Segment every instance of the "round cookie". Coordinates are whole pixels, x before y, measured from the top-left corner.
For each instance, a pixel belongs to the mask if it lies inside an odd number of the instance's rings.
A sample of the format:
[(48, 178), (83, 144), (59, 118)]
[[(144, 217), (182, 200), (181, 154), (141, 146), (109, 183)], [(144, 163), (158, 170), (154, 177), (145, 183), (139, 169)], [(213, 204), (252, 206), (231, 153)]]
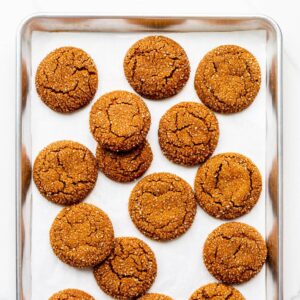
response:
[(226, 285), (219, 283), (211, 283), (201, 287), (201, 288), (195, 291), (189, 299), (190, 300), (211, 300), (215, 299), (222, 300), (246, 300), (243, 296), (238, 290), (231, 286)]
[(221, 219), (233, 219), (241, 216), (249, 212), (258, 201), (262, 188), (262, 179), (259, 170), (251, 160), (241, 154), (235, 153), (224, 153), (215, 156), (209, 159), (199, 167), (195, 181), (195, 191), (196, 197), (201, 207), (209, 214), (214, 217)]
[(193, 190), (188, 183), (176, 175), (168, 173), (154, 173), (145, 177), (137, 183), (131, 193), (129, 201), (129, 213), (133, 222), (140, 231), (145, 235), (155, 240), (170, 240), (178, 237), (187, 231), (192, 224), (196, 213), (196, 202)]
[(189, 78), (190, 70), (189, 60), (183, 48), (172, 39), (162, 36), (149, 36), (137, 41), (128, 51), (125, 57), (123, 66), (126, 78), (133, 89), (139, 94), (146, 98), (158, 100), (170, 97), (178, 93), (184, 86)]
[(152, 285), (155, 279), (157, 272), (157, 266), (155, 256), (149, 246), (141, 240), (131, 237), (115, 238), (115, 246), (113, 251), (109, 257), (100, 265), (94, 268), (94, 276), (100, 288), (107, 294), (116, 299), (132, 299), (144, 294)]
[(203, 105), (193, 102), (182, 102), (170, 108), (162, 117), (160, 121), (158, 133), (160, 146), (164, 154), (167, 158), (175, 163), (184, 165), (191, 166), (201, 163), (207, 159), (214, 151), (217, 145), (219, 137), (219, 130), (217, 118), (215, 116), (210, 110)]
[(99, 169), (108, 177), (113, 180), (119, 182), (130, 182), (142, 176), (147, 170), (150, 166), (153, 158), (152, 150), (148, 142), (146, 141), (132, 150), (128, 152), (113, 152), (104, 148), (99, 145), (97, 147), (96, 154), (96, 158), (98, 162)]
[(98, 173), (97, 162), (94, 156), (89, 149), (79, 143), (71, 141), (59, 141), (50, 144), (41, 151), (35, 160), (33, 170), (33, 178), (38, 189), (45, 198), (55, 203), (63, 205), (69, 205), (77, 203), (83, 200), (91, 191), (94, 187), (97, 179)]
[(139, 298), (137, 299), (140, 300), (174, 300), (170, 297), (162, 294), (154, 293), (148, 293), (150, 294), (146, 294)]
[(102, 262), (111, 253), (114, 242), (114, 233), (112, 224), (108, 216), (100, 209), (93, 205), (85, 203), (81, 203), (62, 209), (59, 213), (53, 223), (50, 230), (50, 242), (55, 255), (62, 261), (72, 266), (81, 268), (94, 266)]
[(261, 269), (266, 259), (267, 253), (266, 243), (258, 231), (253, 227), (243, 223), (234, 222), (230, 222), (221, 225), (211, 232), (205, 242), (203, 250), (203, 256), (204, 262), (208, 270), (217, 280), (230, 284), (237, 284), (245, 282), (249, 280), (257, 274)]
[(49, 298), (49, 300), (95, 300), (94, 297), (93, 297), (85, 292), (77, 289), (66, 289), (56, 293)]
[(129, 151), (144, 141), (149, 130), (151, 121), (150, 113), (144, 101), (138, 96), (132, 93), (125, 91), (113, 91), (100, 97), (93, 106), (90, 113), (90, 129), (97, 142), (103, 147), (112, 151)]
[(241, 111), (248, 107), (254, 100), (260, 88), (261, 80), (261, 73), (259, 65), (255, 57), (250, 52), (243, 48), (235, 45), (222, 45), (208, 52), (200, 62), (196, 71), (194, 85), (197, 93), (202, 102), (215, 112), (224, 113), (233, 113)]
[(88, 104), (93, 98), (96, 92), (98, 84), (98, 77), (96, 67), (91, 57), (81, 49), (73, 47), (62, 47), (53, 51), (46, 56), (39, 65), (36, 73), (35, 82), (37, 92), (44, 103), (53, 110), (62, 113), (66, 113), (74, 111)]

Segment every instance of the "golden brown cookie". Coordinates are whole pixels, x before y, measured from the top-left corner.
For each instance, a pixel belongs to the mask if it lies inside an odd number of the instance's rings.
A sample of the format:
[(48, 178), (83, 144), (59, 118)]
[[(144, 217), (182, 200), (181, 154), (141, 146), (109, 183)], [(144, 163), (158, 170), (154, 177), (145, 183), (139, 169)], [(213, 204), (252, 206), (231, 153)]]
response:
[(182, 102), (170, 108), (163, 116), (160, 121), (158, 134), (161, 148), (166, 157), (175, 163), (190, 166), (198, 164), (206, 160), (214, 151), (217, 145), (219, 137), (219, 130), (217, 118), (215, 116), (210, 110), (203, 105), (193, 102)]
[(261, 80), (261, 73), (259, 65), (255, 57), (250, 52), (243, 48), (235, 45), (223, 45), (212, 50), (206, 54), (199, 64), (196, 72), (194, 84), (197, 93), (202, 102), (215, 112), (224, 113), (233, 113), (241, 111), (248, 107), (254, 100), (260, 88)]
[(196, 213), (196, 202), (193, 190), (188, 183), (176, 175), (168, 173), (153, 173), (140, 180), (131, 193), (129, 201), (129, 211), (131, 219), (136, 226), (142, 233), (151, 238), (157, 240), (170, 240), (178, 237), (187, 231), (192, 224)]
[(123, 66), (124, 68), (125, 75), (129, 83), (136, 92), (146, 98), (159, 100), (170, 97), (178, 93), (184, 86), (189, 78), (190, 70), (189, 60), (183, 48), (172, 39), (162, 36), (149, 36), (137, 41), (128, 51), (125, 57)]
[(150, 294), (146, 294), (139, 298), (137, 299), (142, 300), (174, 300), (170, 297), (162, 294), (154, 293), (148, 293)]
[(221, 225), (211, 232), (205, 242), (203, 250), (203, 256), (204, 262), (208, 270), (217, 280), (230, 284), (237, 284), (245, 282), (249, 280), (257, 274), (261, 269), (266, 259), (267, 253), (266, 243), (258, 231), (253, 227), (243, 223), (235, 222), (230, 222)]
[(211, 283), (201, 287), (201, 288), (195, 291), (189, 299), (190, 300), (242, 300), (246, 300), (243, 296), (238, 290), (231, 286), (226, 285), (219, 283)]
[(93, 106), (90, 113), (90, 129), (97, 142), (103, 147), (113, 151), (129, 151), (144, 141), (149, 130), (151, 121), (150, 113), (144, 101), (138, 96), (132, 93), (125, 91), (114, 91), (101, 96)]
[(77, 203), (83, 200), (91, 191), (93, 189), (97, 179), (98, 174), (97, 163), (95, 158), (88, 148), (79, 143), (71, 141), (59, 141), (50, 144), (40, 152), (35, 160), (33, 170), (33, 178), (38, 189), (43, 196), (54, 203), (65, 205), (69, 205)]
[(114, 233), (112, 224), (108, 216), (100, 209), (93, 205), (85, 203), (82, 203), (62, 209), (59, 213), (53, 223), (50, 230), (50, 241), (53, 251), (60, 260), (72, 266), (81, 268), (94, 266), (100, 263), (109, 256), (112, 250), (114, 242)]
[(93, 297), (85, 292), (77, 289), (66, 289), (56, 293), (49, 298), (49, 300), (95, 300), (94, 297)]
[(211, 158), (199, 167), (195, 181), (195, 191), (196, 197), (201, 207), (209, 214), (214, 217), (222, 219), (233, 219), (241, 216), (249, 212), (258, 201), (262, 188), (262, 179), (259, 170), (251, 160), (241, 154), (235, 153), (222, 153)]
[(98, 77), (96, 67), (91, 57), (81, 49), (73, 47), (62, 47), (53, 51), (46, 56), (39, 65), (36, 74), (35, 80), (37, 92), (45, 104), (53, 110), (59, 112), (66, 113), (74, 111), (88, 104), (93, 98), (96, 92), (98, 84)]
[(152, 150), (148, 142), (146, 141), (135, 148), (127, 152), (113, 152), (104, 148), (99, 145), (97, 147), (96, 154), (96, 158), (98, 162), (99, 169), (108, 177), (113, 180), (119, 182), (130, 182), (142, 176), (147, 170), (150, 166), (153, 158)]
[(157, 272), (157, 266), (155, 256), (149, 246), (141, 240), (133, 237), (115, 238), (115, 246), (113, 251), (109, 257), (105, 261), (105, 262), (94, 268), (94, 276), (100, 288), (107, 294), (116, 299), (130, 299), (135, 298), (145, 293), (152, 285), (155, 279)]

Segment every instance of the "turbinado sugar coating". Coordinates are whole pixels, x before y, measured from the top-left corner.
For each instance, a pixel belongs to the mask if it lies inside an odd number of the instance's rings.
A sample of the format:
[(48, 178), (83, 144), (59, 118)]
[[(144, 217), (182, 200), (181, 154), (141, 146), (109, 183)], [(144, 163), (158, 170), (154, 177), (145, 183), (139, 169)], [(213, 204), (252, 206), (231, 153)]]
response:
[(101, 265), (94, 267), (94, 276), (100, 288), (106, 293), (116, 299), (133, 299), (146, 293), (147, 291), (152, 285), (156, 277), (157, 271), (157, 266), (155, 256), (149, 246), (141, 240), (133, 237), (123, 237), (121, 238), (116, 238), (114, 249), (109, 257)]
[(259, 170), (251, 160), (241, 154), (235, 153), (222, 153), (209, 159), (199, 167), (195, 181), (195, 191), (196, 197), (201, 207), (212, 216), (221, 219), (233, 219), (241, 216), (249, 212), (258, 201), (262, 188), (262, 179)]
[(244, 296), (236, 289), (234, 287), (222, 284), (223, 283), (211, 283), (201, 287), (201, 288), (195, 291), (189, 299), (190, 300), (214, 300), (218, 299), (219, 300), (245, 300)]
[(77, 289), (66, 289), (56, 293), (49, 298), (49, 300), (95, 300), (94, 297), (93, 297), (85, 292)]
[(82, 201), (91, 191), (94, 187), (97, 179), (98, 173), (97, 163), (95, 157), (88, 148), (81, 144), (73, 141), (69, 141), (68, 140), (51, 143), (40, 152), (35, 160), (33, 170), (33, 179), (40, 193), (47, 199), (55, 203), (63, 205), (71, 205)]
[(213, 111), (221, 113), (233, 113), (241, 111), (248, 107), (254, 100), (257, 95), (260, 88), (261, 80), (261, 73), (259, 65), (255, 57), (250, 52), (243, 48), (235, 45), (223, 45), (212, 50), (206, 54), (199, 64), (196, 72), (194, 84), (196, 91), (201, 101)]
[(138, 95), (125, 91), (114, 91), (101, 96), (94, 104), (90, 113), (90, 130), (97, 142), (103, 147), (112, 151), (129, 151), (145, 141), (146, 136), (149, 130), (151, 122), (151, 118), (150, 113), (145, 103)]
[(114, 241), (114, 233), (112, 224), (105, 212), (93, 205), (85, 203), (82, 203), (62, 209), (55, 219), (50, 230), (50, 240), (51, 246), (55, 254), (61, 261), (74, 267), (82, 268), (94, 266), (100, 263), (109, 256), (112, 250)]
[(218, 143), (219, 135), (219, 128), (217, 119), (214, 114), (205, 106), (195, 102), (182, 102), (170, 108), (162, 117), (159, 124), (159, 129), (158, 133), (160, 146), (165, 156), (170, 160), (175, 163), (183, 165), (191, 166), (199, 164), (205, 161), (214, 151)]
[(205, 242), (203, 250), (203, 257), (205, 265), (208, 270), (217, 280), (230, 284), (238, 284), (248, 281), (256, 275), (261, 270), (266, 259), (267, 253), (266, 243), (258, 231), (253, 227), (244, 223), (234, 222), (230, 222), (221, 225), (210, 233)]
[(99, 169), (108, 177), (113, 180), (119, 182), (130, 182), (142, 176), (147, 170), (150, 167), (153, 157), (152, 151), (149, 143), (146, 141), (135, 148), (129, 151), (123, 152), (114, 152), (106, 149), (98, 145), (96, 152), (96, 158), (98, 162)]
[(73, 47), (62, 47), (53, 51), (46, 56), (39, 65), (36, 74), (35, 81), (37, 92), (44, 103), (54, 111), (65, 113), (72, 112), (88, 104), (93, 98), (96, 92), (98, 84), (98, 76), (96, 67), (91, 57), (81, 49)]
[(193, 190), (188, 183), (176, 175), (168, 173), (155, 173), (147, 176), (140, 180), (134, 188), (131, 193), (129, 201), (129, 213), (132, 220), (136, 226), (142, 233), (151, 238), (157, 240), (170, 240), (178, 237), (186, 232), (192, 226), (196, 212), (196, 202)]
[(125, 75), (129, 83), (136, 92), (146, 98), (158, 100), (170, 97), (178, 93), (184, 86), (189, 78), (190, 70), (189, 62), (186, 54), (183, 48), (173, 40), (164, 36), (148, 36), (136, 42), (128, 51), (124, 60), (124, 69)]

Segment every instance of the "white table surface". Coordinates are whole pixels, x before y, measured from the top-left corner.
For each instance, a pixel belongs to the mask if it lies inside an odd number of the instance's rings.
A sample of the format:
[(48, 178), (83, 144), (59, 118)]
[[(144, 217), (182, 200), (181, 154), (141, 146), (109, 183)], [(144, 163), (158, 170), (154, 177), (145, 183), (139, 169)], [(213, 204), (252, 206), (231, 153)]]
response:
[(206, 1), (196, 0), (180, 0), (147, 0), (106, 0), (88, 0), (84, 1), (72, 0), (0, 0), (0, 85), (1, 89), (0, 98), (1, 107), (0, 112), (0, 151), (2, 160), (0, 176), (1, 187), (0, 230), (0, 300), (15, 300), (15, 194), (14, 190), (15, 178), (14, 168), (15, 128), (15, 68), (16, 64), (15, 41), (16, 31), (21, 20), (30, 14), (40, 12), (84, 12), (117, 14), (165, 14), (172, 13), (189, 14), (265, 14), (270, 16), (278, 22), (282, 30), (284, 39), (284, 100), (284, 231), (284, 299), (300, 299), (300, 236), (299, 232), (300, 222), (300, 201), (299, 197), (300, 179), (298, 172), (300, 168), (300, 136), (299, 123), (300, 101), (300, 40), (299, 36), (300, 22), (300, 7), (298, 0), (210, 0)]

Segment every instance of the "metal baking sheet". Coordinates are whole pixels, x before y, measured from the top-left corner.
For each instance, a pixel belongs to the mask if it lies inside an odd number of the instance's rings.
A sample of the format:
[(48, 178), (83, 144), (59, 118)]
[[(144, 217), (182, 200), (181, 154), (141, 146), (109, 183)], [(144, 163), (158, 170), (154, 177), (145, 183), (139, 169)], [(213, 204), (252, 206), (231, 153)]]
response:
[[(90, 289), (97, 289), (91, 275), (84, 271), (77, 275), (78, 271), (65, 266), (55, 258), (48, 243), (48, 228), (60, 207), (52, 205), (43, 199), (39, 201), (35, 186), (30, 184), (30, 165), (39, 150), (48, 143), (61, 138), (72, 138), (85, 144), (93, 151), (95, 147), (91, 137), (85, 134), (81, 136), (73, 135), (64, 117), (49, 110), (37, 98), (33, 80), (37, 63), (52, 49), (67, 44), (81, 47), (95, 59), (100, 75), (100, 86), (95, 99), (100, 95), (110, 90), (121, 88), (131, 90), (116, 74), (109, 74), (119, 79), (116, 87), (100, 71), (109, 67), (103, 63), (112, 64), (120, 59), (120, 66), (113, 65), (122, 76), (122, 54), (135, 40), (146, 35), (162, 33), (178, 41), (185, 49), (191, 61), (192, 70), (190, 80), (184, 91), (159, 107), (151, 101), (146, 103), (152, 112), (152, 130), (149, 134), (151, 145), (156, 139), (156, 127), (161, 113), (174, 104), (184, 100), (199, 101), (192, 89), (194, 70), (201, 57), (216, 44), (236, 43), (249, 49), (259, 58), (263, 73), (263, 87), (259, 101), (255, 102), (243, 115), (244, 123), (252, 128), (251, 148), (247, 147), (247, 140), (242, 135), (243, 131), (237, 115), (228, 117), (217, 114), (224, 136), (235, 133), (240, 143), (236, 143), (234, 149), (229, 149), (224, 140), (219, 143), (216, 153), (232, 150), (246, 154), (258, 164), (264, 177), (264, 190), (258, 206), (248, 216), (238, 219), (258, 228), (268, 241), (270, 258), (268, 263), (259, 276), (248, 283), (238, 287), (248, 299), (282, 299), (282, 269), (281, 170), (281, 35), (278, 26), (269, 18), (258, 16), (231, 17), (227, 16), (152, 17), (94, 16), (38, 15), (27, 19), (20, 28), (18, 42), (17, 152), (17, 299), (37, 299), (50, 296), (51, 288), (53, 293), (61, 288), (73, 286), (82, 280), (91, 282), (87, 290), (97, 298), (107, 297), (100, 291), (93, 293)], [(96, 188), (87, 200), (101, 207), (109, 213), (116, 227), (116, 235), (134, 235), (143, 239), (154, 249), (159, 262), (161, 271), (151, 291), (164, 292), (179, 300), (187, 298), (194, 290), (209, 281), (214, 281), (201, 264), (201, 255), (203, 240), (195, 237), (203, 230), (205, 236), (221, 223), (209, 217), (198, 208), (196, 220), (190, 231), (179, 240), (163, 246), (144, 237), (128, 221), (127, 230), (121, 230), (117, 220), (122, 216), (115, 214), (116, 210), (107, 203), (95, 199), (106, 197), (101, 191), (101, 186), (117, 186), (101, 175)], [(188, 261), (188, 265), (199, 264), (200, 274), (189, 271), (192, 281), (188, 275), (182, 278), (183, 289), (177, 276), (166, 280), (168, 272), (174, 273), (174, 263), (165, 264), (166, 249), (183, 252), (182, 244), (187, 243), (194, 239), (199, 260), (187, 253), (181, 262)], [(154, 155), (158, 156), (148, 173), (157, 172), (163, 163), (164, 170), (178, 174), (192, 184), (195, 170), (173, 166), (160, 155), (159, 147), (154, 143)], [(119, 187), (120, 209), (123, 212), (127, 204), (127, 194), (134, 184)], [(59, 126), (64, 125), (65, 130), (59, 133), (55, 130), (50, 134), (41, 134), (50, 127), (43, 127), (43, 119)], [(89, 108), (85, 108), (70, 119), (74, 125), (76, 120), (87, 123)], [(107, 58), (98, 60), (96, 51), (100, 49), (90, 47), (97, 38), (98, 47), (106, 45)], [(52, 281), (44, 277), (41, 271), (46, 266), (57, 273)], [(109, 47), (119, 48), (117, 60), (111, 58)], [(44, 278), (40, 285), (47, 293), (42, 296), (36, 285), (39, 278)], [(253, 295), (254, 288), (257, 292), (262, 289), (261, 296)], [(241, 130), (233, 131), (232, 121)], [(63, 284), (65, 273), (69, 281)], [(199, 285), (193, 282), (198, 275)], [(256, 47), (247, 46), (251, 41)], [(261, 53), (266, 57), (260, 58)], [(194, 48), (198, 51), (196, 56)]]

